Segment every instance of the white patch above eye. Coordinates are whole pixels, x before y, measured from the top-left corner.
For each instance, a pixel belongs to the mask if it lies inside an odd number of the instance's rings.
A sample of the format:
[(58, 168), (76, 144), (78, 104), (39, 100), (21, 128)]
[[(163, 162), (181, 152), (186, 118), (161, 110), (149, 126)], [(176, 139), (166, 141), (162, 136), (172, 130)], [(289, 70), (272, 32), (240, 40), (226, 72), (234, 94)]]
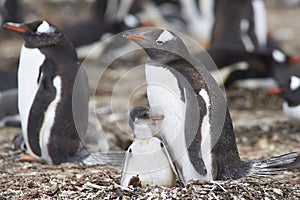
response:
[(131, 28), (137, 27), (139, 23), (138, 18), (132, 15), (126, 15), (124, 18), (124, 22), (126, 25), (127, 26)]
[(286, 61), (286, 57), (284, 53), (279, 50), (274, 50), (272, 53), (273, 58), (278, 62), (282, 62)]
[(174, 38), (174, 37), (169, 31), (165, 30), (164, 30), (157, 39), (156, 42), (158, 45), (161, 45), (168, 41), (173, 40)]
[(246, 19), (242, 19), (240, 23), (240, 27), (242, 32), (247, 32), (249, 29), (249, 25), (250, 27), (249, 22), (250, 21)]
[(46, 21), (44, 21), (38, 26), (37, 31), (37, 32), (42, 33), (50, 33), (54, 32), (54, 28), (49, 25)]
[(295, 76), (291, 76), (290, 88), (292, 91), (297, 90), (300, 86), (300, 78)]

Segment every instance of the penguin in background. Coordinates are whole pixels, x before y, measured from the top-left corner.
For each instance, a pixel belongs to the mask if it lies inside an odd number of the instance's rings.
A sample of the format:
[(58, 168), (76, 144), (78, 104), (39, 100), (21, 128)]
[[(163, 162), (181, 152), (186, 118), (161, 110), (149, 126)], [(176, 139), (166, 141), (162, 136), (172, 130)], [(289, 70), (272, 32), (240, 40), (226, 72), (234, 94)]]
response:
[(71, 42), (52, 24), (46, 21), (34, 21), (36, 22), (22, 24), (12, 23), (5, 23), (4, 28), (14, 32), (23, 38), (25, 42), (21, 49), (18, 73), (18, 104), (20, 115), (22, 128), (22, 132), (28, 154), (34, 158), (48, 163), (57, 164), (68, 162), (78, 162), (89, 154), (84, 148), (79, 138), (84, 136), (87, 128), (89, 91), (87, 77), (83, 69), (80, 68), (77, 62), (77, 54)]
[[(251, 81), (247, 84), (252, 87), (265, 87), (270, 88), (269, 83), (274, 85), (272, 81), (265, 81), (267, 79), (271, 77), (269, 66), (265, 64), (265, 61), (260, 59), (261, 58), (254, 55), (257, 53), (268, 53), (275, 48), (279, 48), (279, 44), (267, 33), (266, 12), (265, 4), (263, 0), (247, 0), (245, 1), (229, 0), (222, 1), (218, 0), (214, 0), (214, 23), (211, 36), (211, 41), (210, 46), (207, 50), (210, 55), (220, 70), (221, 76), (222, 74), (225, 88), (229, 88), (235, 82), (241, 80), (256, 80), (255, 82)], [(259, 79), (264, 81), (262, 84), (258, 81)], [(252, 52), (254, 56), (250, 55)]]
[[(266, 11), (265, 6), (263, 0), (248, 0), (244, 1), (232, 0), (215, 0), (214, 6), (215, 20), (212, 33), (211, 40), (211, 48), (238, 48), (241, 50), (245, 50), (250, 53), (256, 49), (265, 49), (267, 42), (267, 34), (266, 15)], [(227, 34), (229, 30), (231, 34)]]
[(123, 187), (127, 187), (130, 185), (130, 181), (133, 177), (138, 175), (141, 182), (142, 187), (159, 185), (160, 186), (171, 187), (175, 185), (176, 173), (173, 165), (167, 150), (163, 142), (159, 139), (153, 136), (151, 131), (150, 126), (154, 121), (161, 120), (165, 117), (164, 116), (151, 114), (148, 108), (141, 106), (139, 106), (132, 109), (129, 115), (129, 125), (132, 130), (134, 136), (134, 140), (127, 150), (123, 164), (121, 176), (121, 184)]
[(147, 92), (150, 108), (156, 113), (162, 113), (164, 116), (164, 120), (157, 122), (162, 138), (173, 161), (179, 177), (184, 185), (193, 180), (220, 180), (237, 179), (249, 175), (267, 175), (274, 174), (274, 171), (284, 170), (283, 164), (293, 163), (297, 156), (297, 153), (292, 153), (285, 155), (260, 161), (244, 160), (240, 159), (237, 147), (231, 118), (222, 92), (215, 81), (207, 70), (191, 56), (182, 40), (174, 33), (170, 31), (156, 28), (146, 30), (137, 30), (125, 33), (124, 37), (135, 42), (144, 49), (148, 57), (145, 67), (146, 80), (147, 84)]
[(290, 56), (286, 55), (282, 50), (275, 49), (272, 54), (274, 60), (278, 64), (274, 68), (273, 77), (277, 84), (277, 87), (269, 90), (268, 91), (269, 94), (277, 94), (285, 100), (283, 104), (283, 110), (285, 115), (289, 121), (295, 125), (300, 126), (300, 56)]

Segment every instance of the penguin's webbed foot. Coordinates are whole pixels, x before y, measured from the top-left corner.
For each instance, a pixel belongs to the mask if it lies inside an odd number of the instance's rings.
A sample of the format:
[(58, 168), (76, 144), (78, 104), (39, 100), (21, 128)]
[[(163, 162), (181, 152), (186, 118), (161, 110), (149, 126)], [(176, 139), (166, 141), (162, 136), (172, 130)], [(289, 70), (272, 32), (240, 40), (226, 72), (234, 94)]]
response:
[(15, 160), (17, 162), (39, 162), (41, 161), (36, 158), (32, 156), (26, 154), (24, 155), (23, 155)]

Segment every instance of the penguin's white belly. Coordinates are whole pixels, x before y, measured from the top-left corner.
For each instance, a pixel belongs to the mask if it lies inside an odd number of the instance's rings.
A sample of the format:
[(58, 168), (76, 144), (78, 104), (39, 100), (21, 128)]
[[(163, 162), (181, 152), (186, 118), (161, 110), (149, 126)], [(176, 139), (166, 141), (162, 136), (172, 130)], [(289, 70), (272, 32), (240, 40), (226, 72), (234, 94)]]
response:
[(184, 129), (185, 105), (185, 104), (181, 99), (181, 95), (177, 80), (172, 73), (168, 70), (164, 68), (146, 65), (147, 93), (150, 106), (154, 113), (164, 115), (164, 120), (158, 122), (159, 129), (162, 133), (163, 137), (168, 141), (172, 140), (182, 134), (178, 134)]
[(182, 170), (180, 176), (183, 176), (185, 180), (200, 179), (204, 179), (195, 169), (192, 164), (189, 157), (187, 149), (185, 135), (184, 131), (185, 123), (186, 106), (185, 102), (181, 98), (181, 92), (176, 77), (169, 70), (165, 68), (148, 65), (146, 65), (147, 94), (150, 106), (154, 113), (164, 114), (164, 120), (158, 122), (157, 124), (162, 137), (168, 147), (172, 160), (176, 162)]
[(23, 45), (21, 50), (19, 67), (18, 72), (18, 104), (21, 120), (22, 130), (25, 142), (27, 147), (28, 153), (34, 156), (34, 155), (28, 143), (27, 130), (28, 119), (30, 110), (37, 92), (39, 87), (38, 80), (40, 70), (40, 66), (44, 63), (45, 57), (38, 49), (31, 49), (27, 48)]
[(142, 141), (143, 142), (134, 141), (129, 148), (133, 151), (128, 154), (127, 163), (126, 169), (123, 173), (121, 184), (122, 186), (127, 187), (130, 179), (134, 176), (138, 175), (143, 187), (149, 185), (154, 186), (152, 185), (157, 185), (169, 187), (173, 186), (175, 182), (175, 175), (172, 169), (168, 158), (163, 150), (161, 146), (161, 141), (157, 138), (153, 137), (153, 138)]
[(289, 120), (293, 123), (297, 125), (300, 125), (300, 105), (293, 107), (288, 106), (287, 102), (284, 102), (283, 104), (283, 108), (285, 115), (288, 119)]
[[(183, 147), (186, 149), (185, 144), (185, 140), (183, 132), (184, 131), (185, 115), (185, 109), (186, 111), (185, 103), (181, 99), (181, 95), (177, 80), (175, 76), (168, 70), (164, 68), (146, 65), (147, 92), (147, 94), (150, 106), (153, 112), (157, 114), (164, 114), (164, 120), (157, 122), (158, 127), (161, 134), (168, 146), (172, 146)], [(182, 150), (178, 148), (178, 153), (182, 154)]]

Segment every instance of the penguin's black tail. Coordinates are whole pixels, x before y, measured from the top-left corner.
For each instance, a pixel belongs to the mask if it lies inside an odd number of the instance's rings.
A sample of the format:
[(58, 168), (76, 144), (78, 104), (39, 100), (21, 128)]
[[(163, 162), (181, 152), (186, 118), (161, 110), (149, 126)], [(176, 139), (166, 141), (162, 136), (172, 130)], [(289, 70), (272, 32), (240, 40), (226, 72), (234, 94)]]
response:
[(299, 153), (293, 152), (291, 153), (290, 153), (267, 159), (259, 161), (255, 161), (252, 163), (252, 167), (250, 170), (250, 171), (249, 175), (258, 176), (263, 176), (274, 175), (278, 174), (278, 172), (286, 170), (291, 170), (290, 165), (292, 165), (299, 159), (300, 155), (297, 154)]

